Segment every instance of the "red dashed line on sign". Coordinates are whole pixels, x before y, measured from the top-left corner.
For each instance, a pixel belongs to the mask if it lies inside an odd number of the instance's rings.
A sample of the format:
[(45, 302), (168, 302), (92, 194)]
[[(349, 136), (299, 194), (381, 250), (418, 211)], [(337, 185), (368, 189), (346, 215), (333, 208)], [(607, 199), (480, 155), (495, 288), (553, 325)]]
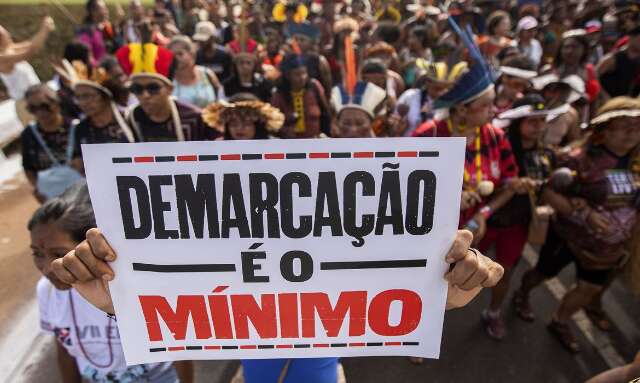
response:
[(373, 151), (357, 151), (355, 152), (325, 152), (293, 153), (260, 153), (238, 154), (238, 153), (218, 155), (214, 154), (166, 156), (155, 156), (112, 157), (112, 163), (117, 164), (146, 163), (155, 163), (172, 162), (175, 160), (179, 162), (186, 162), (228, 160), (291, 160), (320, 159), (349, 160), (347, 159), (372, 159), (376, 158), (380, 159), (399, 158), (430, 158), (439, 157), (439, 152), (435, 151), (399, 151), (395, 152), (391, 151), (387, 152)]
[(219, 345), (189, 346), (182, 346), (160, 347), (150, 348), (149, 351), (155, 353), (169, 351), (173, 352), (178, 351), (194, 351), (203, 350), (208, 351), (245, 350), (270, 350), (277, 349), (312, 348), (340, 348), (351, 347), (355, 348), (366, 347), (378, 347), (401, 346), (418, 346), (420, 342), (407, 342), (389, 341), (387, 342), (363, 342), (341, 343), (325, 343), (303, 344), (285, 344), (245, 345), (227, 345), (223, 346)]

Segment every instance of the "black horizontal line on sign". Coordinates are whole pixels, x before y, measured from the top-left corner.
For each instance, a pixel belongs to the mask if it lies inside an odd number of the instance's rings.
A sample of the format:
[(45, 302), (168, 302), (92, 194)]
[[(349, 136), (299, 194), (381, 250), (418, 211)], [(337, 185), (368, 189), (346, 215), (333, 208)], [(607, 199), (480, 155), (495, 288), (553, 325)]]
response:
[(164, 265), (156, 264), (136, 263), (132, 263), (133, 269), (135, 271), (160, 272), (161, 273), (181, 273), (198, 272), (235, 272), (236, 268), (235, 264), (186, 264)]
[(439, 152), (437, 151), (420, 151), (419, 153), (419, 157), (439, 157)]
[(202, 350), (203, 347), (201, 346), (186, 346), (186, 350)]
[(112, 163), (132, 163), (133, 161), (134, 160), (130, 157), (114, 157), (116, 158), (112, 158)]
[(166, 348), (162, 347), (163, 348), (150, 348), (149, 351), (152, 352), (161, 352), (166, 351)]
[(409, 260), (394, 260), (372, 261), (355, 261), (333, 262), (321, 262), (320, 267), (321, 270), (335, 270), (358, 269), (376, 269), (399, 268), (407, 268), (426, 267), (427, 263), (427, 259), (413, 259)]
[(199, 155), (198, 157), (199, 161), (214, 161), (218, 160), (218, 155)]

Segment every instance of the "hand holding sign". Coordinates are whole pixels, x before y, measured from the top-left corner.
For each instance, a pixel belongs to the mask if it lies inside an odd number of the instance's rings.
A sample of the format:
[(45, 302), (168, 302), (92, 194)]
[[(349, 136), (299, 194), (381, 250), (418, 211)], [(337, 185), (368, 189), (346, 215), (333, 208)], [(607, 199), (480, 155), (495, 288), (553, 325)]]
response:
[[(84, 298), (99, 309), (108, 313), (114, 313), (113, 304), (106, 281), (111, 280), (116, 276), (107, 263), (115, 260), (117, 255), (111, 248), (107, 241), (98, 229), (92, 229), (87, 232), (87, 239), (63, 257), (54, 261), (53, 268), (57, 277), (65, 283), (73, 285)], [(501, 266), (475, 250), (468, 249), (474, 236), (467, 230), (459, 230), (452, 246), (444, 259), (454, 267), (445, 276), (449, 284), (446, 309), (452, 309), (462, 307), (468, 303), (480, 292), (483, 287), (494, 287), (502, 277), (504, 271)]]
[[(86, 242), (55, 264), (62, 279), (75, 285), (87, 299), (106, 311), (117, 310), (126, 359), (131, 364), (181, 359), (233, 359), (405, 355), (438, 357), (444, 310), (464, 305), (484, 286), (494, 285), (502, 271), (481, 255), (468, 250), (471, 234), (457, 231), (464, 150), (464, 139), (389, 139), (204, 142), (126, 145), (110, 144), (83, 147), (89, 187), (99, 229), (90, 231)], [(447, 299), (445, 273), (452, 289)]]

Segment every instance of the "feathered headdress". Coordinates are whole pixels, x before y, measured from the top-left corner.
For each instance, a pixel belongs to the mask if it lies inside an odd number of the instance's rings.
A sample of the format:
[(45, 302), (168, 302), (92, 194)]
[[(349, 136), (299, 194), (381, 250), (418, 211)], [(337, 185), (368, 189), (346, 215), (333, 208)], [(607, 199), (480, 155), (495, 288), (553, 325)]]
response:
[(110, 98), (114, 97), (112, 93), (107, 87), (103, 86), (109, 78), (107, 72), (102, 68), (94, 68), (90, 71), (86, 64), (81, 61), (77, 60), (70, 62), (66, 59), (63, 59), (61, 64), (52, 63), (53, 69), (58, 75), (69, 83), (72, 88), (74, 88), (79, 85), (84, 85), (92, 87), (98, 90)]
[(170, 69), (173, 59), (173, 54), (170, 50), (152, 43), (131, 43), (122, 47), (116, 51), (115, 55), (123, 70), (132, 79), (136, 77), (152, 77), (171, 85), (169, 78)]
[(303, 4), (293, 1), (278, 1), (274, 6), (272, 10), (272, 16), (275, 21), (280, 22), (286, 22), (286, 14), (287, 10), (291, 10), (295, 12), (294, 17), (294, 22), (299, 23), (305, 21), (308, 15), (308, 8)]
[(347, 35), (344, 40), (345, 48), (345, 79), (344, 83), (333, 88), (331, 94), (331, 101), (332, 105), (338, 114), (343, 110), (347, 108), (353, 108), (363, 110), (374, 120), (377, 108), (386, 99), (386, 91), (383, 89), (369, 82), (357, 81), (357, 74), (355, 52), (351, 35)]
[(468, 27), (463, 31), (458, 25), (453, 18), (447, 18), (452, 28), (460, 38), (467, 49), (472, 62), (467, 72), (461, 75), (451, 89), (439, 98), (434, 101), (434, 109), (447, 109), (458, 104), (465, 104), (474, 100), (493, 88), (497, 76), (493, 69), (485, 60), (475, 42), (470, 27)]
[(249, 101), (240, 101), (231, 103), (223, 101), (213, 103), (204, 108), (202, 112), (202, 118), (205, 123), (212, 128), (224, 134), (226, 124), (231, 116), (235, 114), (239, 114), (245, 117), (251, 118), (255, 121), (260, 121), (264, 123), (268, 133), (276, 134), (284, 124), (285, 118), (283, 113), (277, 108), (270, 104), (255, 100)]

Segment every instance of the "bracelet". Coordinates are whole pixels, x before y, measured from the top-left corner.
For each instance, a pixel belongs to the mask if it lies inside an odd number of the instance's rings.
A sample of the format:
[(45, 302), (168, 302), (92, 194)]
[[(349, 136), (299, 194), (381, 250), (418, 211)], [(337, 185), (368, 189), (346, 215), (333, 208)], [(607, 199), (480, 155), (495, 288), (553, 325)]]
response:
[(488, 205), (486, 205), (480, 209), (479, 212), (485, 219), (486, 221), (491, 216), (493, 212), (492, 208)]

